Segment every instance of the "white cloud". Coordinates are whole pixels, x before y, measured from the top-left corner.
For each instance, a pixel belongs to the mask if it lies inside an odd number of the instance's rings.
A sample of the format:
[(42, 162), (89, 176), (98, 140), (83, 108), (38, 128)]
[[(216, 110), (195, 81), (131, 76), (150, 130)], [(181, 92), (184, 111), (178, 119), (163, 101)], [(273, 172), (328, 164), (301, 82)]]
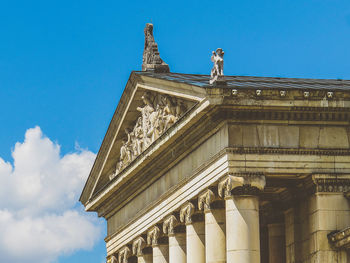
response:
[(89, 215), (82, 211), (81, 207), (76, 208), (79, 196), (93, 163), (95, 156), (91, 151), (78, 149), (76, 152), (60, 156), (60, 146), (43, 135), (39, 126), (26, 131), (24, 143), (17, 143), (12, 153), (13, 164), (6, 162), (0, 158), (0, 262), (31, 262), (42, 263), (51, 262), (61, 255), (73, 252), (80, 249), (90, 249), (101, 236), (101, 222), (97, 220), (95, 215)]

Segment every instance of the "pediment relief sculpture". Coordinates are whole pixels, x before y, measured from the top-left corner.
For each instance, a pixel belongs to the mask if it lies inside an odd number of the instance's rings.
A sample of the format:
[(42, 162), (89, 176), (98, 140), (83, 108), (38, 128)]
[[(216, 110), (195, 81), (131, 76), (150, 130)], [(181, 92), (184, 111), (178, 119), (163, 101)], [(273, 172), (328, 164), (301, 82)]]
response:
[(117, 161), (115, 172), (109, 176), (110, 180), (111, 180), (134, 160), (138, 156), (145, 150), (181, 117), (188, 110), (188, 103), (182, 100), (168, 95), (148, 92), (145, 92), (142, 97), (143, 105), (137, 106), (137, 111), (139, 111), (140, 115), (137, 119), (133, 127), (126, 128), (124, 131), (125, 135), (122, 141), (122, 145), (120, 148), (120, 154), (118, 162)]

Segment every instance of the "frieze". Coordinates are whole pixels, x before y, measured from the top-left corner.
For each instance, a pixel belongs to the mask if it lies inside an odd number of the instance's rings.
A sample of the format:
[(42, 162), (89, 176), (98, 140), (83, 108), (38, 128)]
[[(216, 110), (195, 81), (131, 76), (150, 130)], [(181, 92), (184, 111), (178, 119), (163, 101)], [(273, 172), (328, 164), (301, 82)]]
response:
[(142, 97), (143, 105), (137, 107), (137, 111), (139, 111), (140, 115), (137, 119), (133, 127), (125, 129), (125, 134), (120, 151), (119, 161), (117, 163), (115, 171), (110, 177), (110, 181), (133, 161), (138, 156), (144, 151), (156, 140), (175, 123), (178, 119), (184, 115), (188, 107), (184, 101), (168, 95), (148, 92), (145, 92)]
[(232, 148), (227, 148), (224, 150), (228, 153), (239, 154), (274, 154), (307, 155), (314, 155), (337, 156), (346, 156), (350, 155), (350, 150), (346, 149), (311, 149), (289, 148), (272, 148), (264, 147), (266, 148), (250, 147), (230, 147)]
[(313, 178), (313, 182), (315, 186), (315, 191), (318, 192), (336, 192), (345, 193), (349, 191), (350, 191), (350, 177), (349, 179), (329, 178)]

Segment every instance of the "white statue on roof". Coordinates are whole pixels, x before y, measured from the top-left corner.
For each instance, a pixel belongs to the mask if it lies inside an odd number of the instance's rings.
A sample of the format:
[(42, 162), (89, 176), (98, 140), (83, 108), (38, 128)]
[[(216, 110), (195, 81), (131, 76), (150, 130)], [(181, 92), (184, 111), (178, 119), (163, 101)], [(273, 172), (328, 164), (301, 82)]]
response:
[(223, 72), (224, 58), (223, 60), (224, 52), (221, 48), (219, 48), (215, 51), (212, 51), (211, 61), (214, 63), (213, 67), (211, 71), (211, 78), (209, 82), (210, 84), (214, 84), (217, 82), (224, 82), (223, 77), (224, 73)]

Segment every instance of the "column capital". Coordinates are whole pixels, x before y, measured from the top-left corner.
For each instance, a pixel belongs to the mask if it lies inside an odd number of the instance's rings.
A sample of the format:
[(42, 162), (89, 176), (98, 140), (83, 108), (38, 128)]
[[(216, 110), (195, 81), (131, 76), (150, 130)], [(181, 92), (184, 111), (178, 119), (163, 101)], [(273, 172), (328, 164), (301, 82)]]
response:
[(160, 236), (160, 231), (159, 227), (155, 226), (151, 228), (147, 233), (147, 243), (148, 245), (157, 246), (158, 244), (158, 240)]
[(178, 222), (177, 218), (173, 215), (168, 215), (170, 216), (166, 217), (163, 223), (163, 233), (169, 236), (173, 236), (175, 233), (175, 228), (178, 224)]
[(118, 263), (128, 263), (128, 259), (130, 255), (130, 251), (129, 247), (125, 246), (119, 251), (118, 258)]
[(314, 185), (314, 188), (315, 192), (332, 192), (345, 193), (349, 191), (350, 191), (350, 175), (348, 174), (313, 174), (312, 177), (312, 181)]
[(108, 255), (106, 262), (107, 263), (117, 263), (118, 262), (116, 257), (113, 255), (109, 256)]
[(198, 200), (198, 206), (199, 210), (204, 210), (204, 212), (209, 211), (210, 209), (210, 204), (214, 201), (215, 197), (215, 195), (212, 190), (208, 189), (203, 192), (203, 193), (199, 195)]
[(256, 190), (263, 190), (266, 184), (266, 180), (264, 175), (256, 173), (258, 174), (252, 173), (254, 174), (247, 173), (249, 174), (244, 174), (228, 175), (226, 176), (219, 182), (218, 187), (218, 193), (220, 197), (224, 198), (228, 198), (232, 196), (232, 190), (239, 188), (241, 194), (248, 194), (252, 192), (256, 192)]
[(183, 223), (188, 224), (192, 224), (192, 216), (194, 213), (195, 207), (191, 202), (187, 202), (180, 210), (180, 221)]
[(143, 249), (146, 245), (146, 243), (143, 237), (142, 238), (141, 236), (137, 238), (133, 241), (132, 246), (132, 254), (139, 257), (140, 256), (144, 255), (143, 254), (142, 249), (143, 251)]

